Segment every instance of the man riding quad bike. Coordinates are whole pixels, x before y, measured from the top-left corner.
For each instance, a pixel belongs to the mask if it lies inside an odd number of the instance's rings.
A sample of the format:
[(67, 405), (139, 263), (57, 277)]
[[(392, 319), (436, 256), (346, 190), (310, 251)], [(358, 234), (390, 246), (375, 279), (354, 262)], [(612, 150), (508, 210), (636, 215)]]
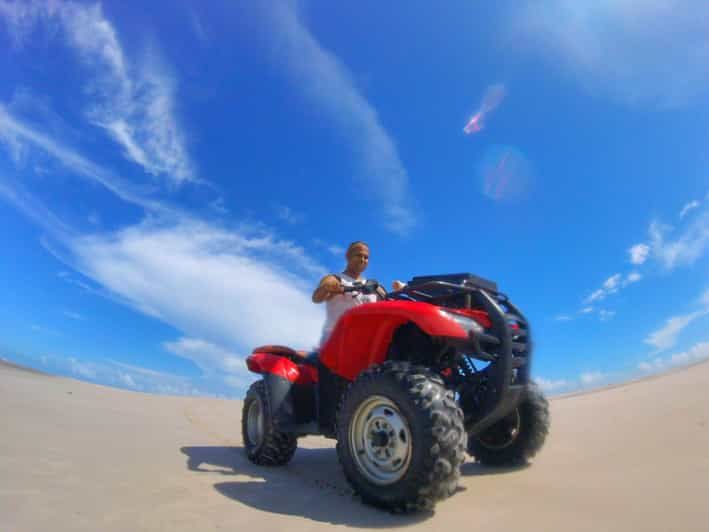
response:
[[(319, 352), (307, 353), (282, 346), (260, 346), (245, 360), (250, 370), (263, 376), (249, 388), (243, 405), (242, 426), (245, 451), (251, 462), (263, 465), (284, 465), (293, 457), (299, 436), (320, 435), (337, 440), (337, 453), (348, 482), (364, 502), (398, 511), (432, 509), (437, 501), (455, 492), (465, 451), (485, 465), (523, 465), (543, 446), (549, 427), (548, 401), (530, 379), (532, 345), (528, 321), (494, 283), (470, 274), (413, 277), (403, 288), (386, 294), (383, 300), (360, 305), (343, 312)], [(347, 286), (344, 290), (373, 293), (382, 287), (374, 280)]]

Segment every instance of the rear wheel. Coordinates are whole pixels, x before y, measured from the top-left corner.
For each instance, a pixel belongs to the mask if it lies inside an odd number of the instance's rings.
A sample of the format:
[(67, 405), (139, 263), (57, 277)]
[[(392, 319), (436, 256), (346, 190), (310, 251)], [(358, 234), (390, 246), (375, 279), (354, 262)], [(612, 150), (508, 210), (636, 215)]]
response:
[(390, 361), (362, 373), (344, 395), (337, 417), (337, 452), (347, 480), (364, 502), (398, 511), (411, 511), (433, 508), (437, 500), (447, 497), (455, 491), (459, 476), (459, 467), (463, 460), (467, 436), (463, 427), (463, 415), (451, 392), (446, 389), (441, 378), (424, 368), (401, 362)]
[(274, 426), (268, 405), (266, 390), (263, 380), (253, 383), (247, 392), (242, 411), (242, 435), (245, 451), (249, 460), (254, 463), (261, 465), (283, 465), (290, 461), (297, 447), (297, 438), (292, 434), (277, 431)]
[(508, 415), (475, 436), (469, 436), (468, 443), (468, 452), (475, 457), (478, 462), (488, 465), (503, 466), (513, 466), (524, 465), (540, 450), (544, 443), (549, 430), (550, 420), (548, 402), (542, 393), (536, 387), (532, 387), (527, 393), (524, 400)]

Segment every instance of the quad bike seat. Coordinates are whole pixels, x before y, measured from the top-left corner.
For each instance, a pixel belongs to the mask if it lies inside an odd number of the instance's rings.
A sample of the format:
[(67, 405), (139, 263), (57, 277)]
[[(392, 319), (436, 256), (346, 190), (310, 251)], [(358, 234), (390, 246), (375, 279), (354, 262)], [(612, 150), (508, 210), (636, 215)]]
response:
[(253, 352), (268, 353), (280, 356), (283, 356), (296, 363), (303, 364), (316, 367), (318, 362), (319, 352), (317, 351), (310, 351), (295, 350), (287, 346), (275, 345), (265, 345), (253, 349)]

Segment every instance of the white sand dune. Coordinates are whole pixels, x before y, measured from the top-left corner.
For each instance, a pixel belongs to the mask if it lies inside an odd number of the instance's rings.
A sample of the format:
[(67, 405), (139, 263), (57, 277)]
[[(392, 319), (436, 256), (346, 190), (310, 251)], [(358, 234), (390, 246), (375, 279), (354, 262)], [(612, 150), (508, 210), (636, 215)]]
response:
[(0, 530), (4, 532), (29, 531), (88, 531), (323, 530), (334, 525), (356, 528), (408, 528), (418, 530), (619, 531), (707, 531), (709, 526), (709, 364), (704, 363), (671, 374), (597, 392), (552, 400), (552, 430), (546, 445), (531, 467), (510, 471), (485, 469), (469, 461), (463, 467), (462, 490), (437, 506), (434, 515), (397, 516), (365, 506), (353, 498), (338, 465), (332, 442), (321, 438), (305, 438), (289, 466), (277, 469), (255, 467), (246, 461), (241, 451), (240, 402), (199, 398), (162, 397), (124, 391), (26, 371), (0, 364)]

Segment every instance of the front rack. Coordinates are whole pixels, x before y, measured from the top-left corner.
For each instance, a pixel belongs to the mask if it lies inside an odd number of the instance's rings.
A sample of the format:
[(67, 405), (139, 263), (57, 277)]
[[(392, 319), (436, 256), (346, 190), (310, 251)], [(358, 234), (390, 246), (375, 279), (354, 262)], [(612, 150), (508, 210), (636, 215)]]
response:
[(486, 311), (492, 324), (485, 334), (471, 337), (478, 358), (490, 361), (489, 384), (492, 393), (483, 409), (485, 413), (467, 429), (474, 433), (478, 433), (503, 417), (517, 405), (530, 379), (532, 344), (531, 331), (528, 321), (522, 313), (509, 299), (506, 295), (496, 290), (487, 290), (479, 286), (470, 286), (438, 280), (432, 280), (407, 286), (389, 294), (387, 299), (406, 299), (444, 306), (446, 302), (455, 301), (463, 308), (481, 308)]

